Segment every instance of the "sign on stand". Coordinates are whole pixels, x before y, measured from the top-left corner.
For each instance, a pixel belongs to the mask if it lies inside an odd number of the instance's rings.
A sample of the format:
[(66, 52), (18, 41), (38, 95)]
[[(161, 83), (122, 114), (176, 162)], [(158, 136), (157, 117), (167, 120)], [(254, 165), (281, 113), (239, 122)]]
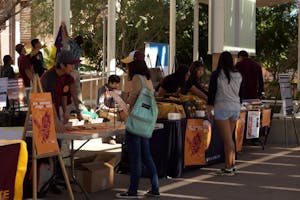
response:
[(290, 81), (290, 75), (288, 74), (279, 74), (278, 79), (279, 77), (279, 81), (281, 96), (282, 100), (283, 112), (284, 116), (289, 116), (293, 114), (293, 104), (292, 89)]
[(58, 153), (59, 151), (55, 129), (54, 120), (53, 107), (51, 99), (51, 93), (31, 93), (31, 98), (30, 96), (31, 101), (32, 121), (33, 131), (34, 137), (35, 146), (36, 144), (37, 155), (41, 155), (51, 153)]

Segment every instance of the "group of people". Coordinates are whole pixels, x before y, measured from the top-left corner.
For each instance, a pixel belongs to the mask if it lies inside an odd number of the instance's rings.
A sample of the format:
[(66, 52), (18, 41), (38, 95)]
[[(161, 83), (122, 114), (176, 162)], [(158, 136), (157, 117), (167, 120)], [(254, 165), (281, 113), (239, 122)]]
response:
[[(180, 93), (185, 94), (189, 92), (203, 99), (207, 100), (208, 108), (207, 110), (208, 118), (211, 118), (212, 108), (214, 111), (214, 118), (224, 144), (225, 160), (225, 167), (216, 172), (215, 175), (228, 176), (233, 176), (237, 171), (235, 164), (235, 147), (233, 139), (233, 132), (235, 128), (236, 122), (240, 114), (242, 100), (262, 98), (263, 83), (261, 67), (254, 61), (249, 58), (247, 51), (242, 51), (238, 53), (238, 61), (235, 66), (231, 52), (225, 51), (220, 54), (216, 70), (211, 74), (208, 91), (204, 89), (200, 79), (203, 74), (204, 68), (203, 62), (196, 61), (189, 67), (184, 65), (179, 67), (176, 72), (165, 77), (158, 86), (157, 96), (164, 96), (169, 94), (176, 95)], [(150, 177), (151, 189), (144, 195), (156, 197), (160, 195), (157, 171), (150, 152), (149, 139), (138, 136), (126, 130), (126, 139), (130, 164), (130, 185), (126, 192), (116, 194), (116, 198), (136, 198), (138, 195), (138, 189), (139, 179), (141, 175), (141, 166), (143, 162), (149, 171)], [(137, 75), (143, 75), (148, 88), (154, 92), (153, 86), (150, 80), (149, 71), (143, 59), (143, 53), (139, 51), (135, 51), (132, 57), (121, 60), (127, 67), (129, 79), (132, 81), (132, 87), (127, 101), (132, 108), (141, 89), (141, 82)]]

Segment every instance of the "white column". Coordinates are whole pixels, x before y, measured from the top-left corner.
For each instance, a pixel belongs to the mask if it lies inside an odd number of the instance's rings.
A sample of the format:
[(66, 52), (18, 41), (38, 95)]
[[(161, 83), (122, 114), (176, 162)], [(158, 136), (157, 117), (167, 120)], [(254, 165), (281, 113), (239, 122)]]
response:
[[(300, 36), (299, 38), (300, 34), (300, 14), (298, 11), (298, 75), (297, 86), (297, 90), (300, 91)], [(300, 8), (299, 5), (300, 7), (300, 2), (299, 0), (298, 7), (299, 8)]]
[(197, 61), (199, 58), (199, 0), (194, 0), (194, 21), (193, 38), (193, 61)]
[(116, 69), (115, 51), (116, 41), (116, 22), (115, 18), (116, 12), (116, 0), (108, 0), (108, 15), (107, 34), (107, 70), (108, 74), (106, 75), (113, 74), (114, 74)]
[(64, 21), (68, 30), (69, 34), (70, 32), (70, 0), (54, 0), (54, 20), (53, 33), (54, 39), (55, 39), (60, 26), (61, 22)]
[(170, 33), (169, 44), (170, 51), (169, 62), (169, 74), (175, 71), (175, 65), (176, 47), (176, 0), (170, 0)]

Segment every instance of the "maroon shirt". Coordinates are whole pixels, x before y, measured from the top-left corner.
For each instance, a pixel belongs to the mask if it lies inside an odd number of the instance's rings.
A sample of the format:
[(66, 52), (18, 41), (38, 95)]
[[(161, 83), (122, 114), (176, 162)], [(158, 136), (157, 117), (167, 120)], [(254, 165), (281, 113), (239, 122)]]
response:
[(26, 87), (30, 87), (30, 80), (28, 76), (26, 75), (25, 70), (28, 69), (30, 70), (31, 68), (31, 66), (29, 58), (25, 55), (20, 55), (18, 58), (18, 65), (20, 76), (23, 80), (24, 86)]
[[(74, 79), (71, 75), (67, 74), (60, 76), (59, 77), (57, 73), (56, 72), (54, 67), (44, 73), (41, 78), (41, 81), (44, 92), (50, 92), (52, 97), (52, 100), (55, 106), (58, 115), (59, 117), (59, 108), (62, 104), (62, 97), (64, 94), (63, 90), (66, 85), (70, 88), (70, 86), (74, 83)], [(70, 104), (71, 102), (71, 96), (70, 89), (67, 93), (68, 101), (67, 103)]]
[(259, 64), (249, 58), (244, 58), (244, 59), (236, 64), (236, 67), (242, 75), (243, 79), (243, 99), (254, 99), (261, 98), (264, 86), (262, 72), (262, 70)]

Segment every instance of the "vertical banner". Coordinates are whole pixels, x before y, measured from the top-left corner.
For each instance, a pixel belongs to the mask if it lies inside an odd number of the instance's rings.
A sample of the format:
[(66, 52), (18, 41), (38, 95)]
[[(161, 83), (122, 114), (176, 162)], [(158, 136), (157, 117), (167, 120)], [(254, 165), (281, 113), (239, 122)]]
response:
[(51, 93), (32, 93), (30, 96), (32, 115), (33, 135), (36, 148), (37, 152), (37, 155), (41, 155), (49, 153), (58, 153), (59, 151), (55, 129), (54, 119), (53, 106), (51, 97)]
[(0, 166), (0, 200), (11, 200), (22, 199), (23, 193), (23, 183), (27, 165), (28, 155), (26, 147), (26, 143), (22, 140), (2, 140), (0, 143), (0, 162), (2, 163)]
[(259, 138), (260, 122), (260, 116), (261, 112), (259, 111), (248, 111), (247, 123), (247, 127), (246, 138), (247, 139)]
[(206, 164), (206, 161), (205, 152), (209, 146), (211, 139), (211, 125), (209, 121), (208, 120), (198, 119), (188, 119), (187, 122), (185, 137), (184, 156), (184, 166), (198, 165), (202, 165)]
[(240, 118), (238, 119), (236, 123), (235, 134), (236, 147), (236, 151), (238, 152), (242, 151), (243, 142), (244, 136), (245, 126), (246, 116), (246, 112), (244, 111), (243, 110), (240, 114)]
[(6, 107), (7, 101), (6, 103), (7, 99), (7, 89), (8, 79), (7, 77), (5, 78), (0, 78), (0, 107)]

